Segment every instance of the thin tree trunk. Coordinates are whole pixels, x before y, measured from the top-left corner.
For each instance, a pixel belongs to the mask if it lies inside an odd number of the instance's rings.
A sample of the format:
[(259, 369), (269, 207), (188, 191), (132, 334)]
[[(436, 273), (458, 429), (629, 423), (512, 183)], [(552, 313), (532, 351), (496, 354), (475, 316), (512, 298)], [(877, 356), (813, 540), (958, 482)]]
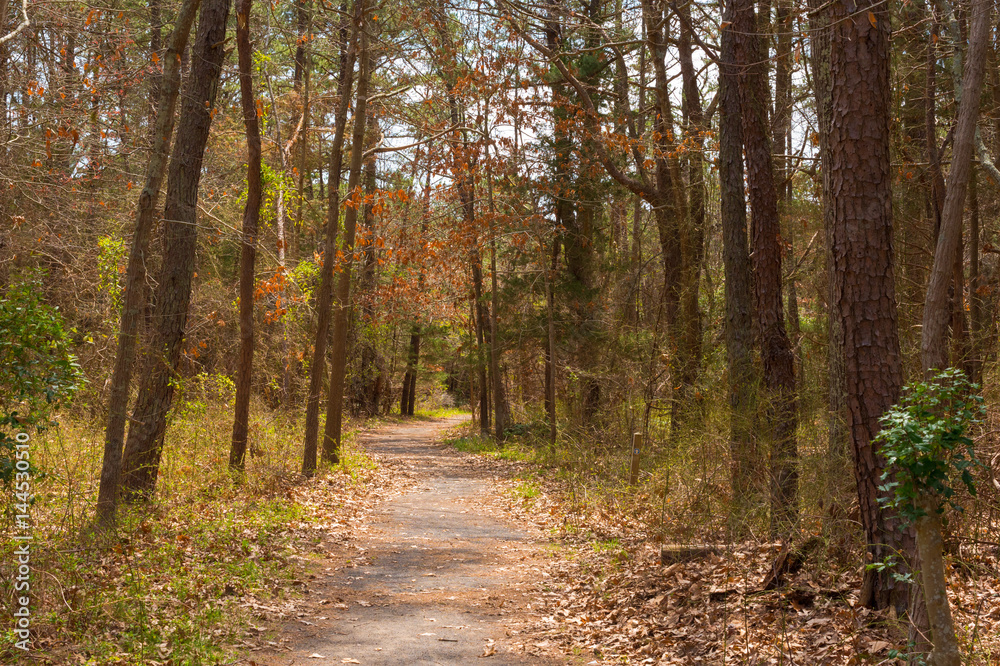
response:
[[(415, 395), (419, 364), (420, 337), (421, 333), (419, 324), (414, 323), (411, 329), (410, 348), (400, 404), (400, 413), (404, 416), (413, 416), (415, 411)], [(426, 181), (424, 185), (419, 244), (422, 255), (426, 248), (426, 237), (430, 216), (431, 182), (433, 167), (431, 147), (428, 143), (427, 150), (427, 168)], [(418, 279), (418, 291), (423, 291), (425, 276), (422, 263)], [(414, 159), (413, 180), (416, 182), (418, 160)]]
[(545, 254), (545, 246), (542, 242), (543, 269), (545, 282), (547, 313), (547, 344), (545, 358), (545, 405), (549, 426), (550, 443), (554, 446), (557, 440), (556, 399), (555, 383), (556, 379), (556, 353), (554, 313), (554, 292), (552, 282), (555, 276), (558, 241), (553, 240), (552, 264), (551, 269), (544, 264)]
[[(493, 382), (495, 440), (503, 442), (510, 419), (510, 411), (500, 370), (500, 353), (497, 321), (498, 317), (499, 297), (497, 262), (497, 249), (495, 221), (497, 213), (494, 201), (492, 163), (489, 150), (490, 142), (486, 141), (485, 152), (487, 179), (487, 191), (489, 210), (489, 227), (491, 254), (490, 262), (491, 274), (490, 340), (490, 370)], [(485, 107), (484, 134), (489, 137), (489, 98), (487, 98)]]
[(164, 63), (157, 117), (152, 136), (153, 147), (145, 175), (145, 183), (138, 202), (135, 228), (126, 271), (122, 311), (114, 371), (111, 379), (108, 422), (106, 428), (101, 478), (97, 506), (97, 520), (103, 524), (111, 524), (114, 520), (118, 496), (128, 403), (139, 328), (146, 302), (145, 271), (151, 236), (156, 222), (155, 210), (165, 171), (174, 125), (175, 111), (180, 85), (179, 57), (185, 48), (201, 0), (186, 0), (181, 6)]
[(771, 481), (771, 529), (773, 533), (788, 533), (798, 516), (798, 487), (796, 434), (797, 417), (793, 352), (785, 329), (782, 299), (782, 250), (780, 242), (780, 223), (767, 117), (768, 105), (765, 60), (752, 0), (734, 0), (735, 56), (741, 70), (739, 82), (743, 136), (750, 197), (755, 301), (760, 330), (764, 380), (771, 402), (771, 426), (769, 430)]
[(489, 348), (490, 358), (490, 371), (492, 379), (494, 407), (494, 437), (499, 441), (503, 441), (506, 436), (505, 431), (509, 424), (509, 409), (500, 372), (497, 323), (498, 295), (498, 284), (496, 254), (496, 237), (491, 235), (491, 277), (490, 342)]
[(970, 247), (969, 251), (970, 259), (969, 291), (970, 297), (970, 332), (971, 336), (970, 355), (968, 370), (970, 381), (975, 384), (980, 384), (982, 380), (983, 359), (982, 354), (983, 342), (982, 338), (984, 329), (983, 314), (984, 309), (983, 298), (980, 292), (981, 283), (980, 278), (980, 215), (976, 175), (973, 171), (970, 182)]
[(741, 112), (738, 90), (738, 70), (735, 64), (735, 38), (732, 27), (734, 4), (727, 1), (724, 11), (720, 53), (720, 116), (719, 159), (725, 302), (725, 336), (729, 382), (731, 479), (735, 524), (750, 505), (756, 460), (753, 435), (753, 402), (757, 380), (752, 358), (753, 338), (753, 313), (751, 264), (747, 232), (747, 217), (744, 182)]
[[(953, 144), (952, 157), (934, 259), (925, 298), (921, 341), (921, 364), (926, 379), (932, 376), (935, 370), (944, 369), (949, 362), (947, 340), (949, 319), (953, 318), (948, 297), (949, 286), (954, 283), (957, 291), (961, 284), (955, 284), (956, 266), (960, 250), (966, 190), (972, 173), (972, 159), (975, 148), (979, 107), (990, 28), (992, 4), (989, 0), (975, 0), (972, 9), (973, 14), (967, 56), (965, 60)], [(947, 612), (947, 596), (942, 600), (929, 597), (944, 593), (926, 586), (936, 574), (933, 570), (937, 565), (923, 560), (927, 537), (918, 533), (918, 540), (922, 541), (914, 567), (924, 569), (926, 598), (918, 596), (911, 605), (911, 625), (910, 640), (918, 643), (918, 651), (922, 648), (925, 626), (930, 625), (935, 648), (943, 646), (940, 664), (958, 664), (958, 656), (949, 652), (948, 644), (954, 645), (953, 627), (942, 624), (942, 602)], [(956, 45), (955, 61), (961, 56)]]
[(817, 118), (820, 160), (822, 179), (822, 210), (825, 236), (827, 285), (828, 393), (828, 445), (832, 460), (845, 460), (849, 455), (849, 434), (847, 430), (847, 420), (845, 385), (844, 335), (842, 323), (834, 296), (833, 255), (833, 203), (830, 196), (830, 149), (829, 142), (831, 117), (830, 32), (829, 8), (823, 0), (809, 0), (810, 15), (811, 65)]
[[(359, 69), (357, 93), (353, 122), (352, 148), (348, 187), (349, 202), (345, 213), (341, 268), (336, 290), (336, 305), (333, 321), (333, 337), (330, 379), (322, 453), (323, 462), (338, 463), (341, 443), (343, 408), (345, 388), (348, 323), (353, 259), (358, 211), (363, 201), (363, 193), (360, 184), (362, 174), (365, 139), (368, 92), (371, 73), (369, 68), (370, 58), (364, 6), (357, 11), (360, 18), (359, 40)], [(358, 0), (359, 7), (364, 0)]]
[(409, 351), (401, 401), (401, 415), (406, 416), (413, 416), (415, 408), (415, 390), (420, 349), (420, 329), (418, 325), (414, 325), (411, 331)]
[[(689, 216), (682, 228), (682, 253), (683, 291), (681, 298), (680, 324), (683, 331), (683, 367), (679, 383), (686, 394), (673, 403), (674, 416), (680, 417), (689, 410), (694, 386), (700, 373), (702, 360), (702, 315), (699, 305), (701, 274), (704, 257), (705, 198), (704, 149), (703, 143), (706, 130), (697, 77), (692, 58), (690, 7), (686, 4), (677, 9), (682, 17), (678, 48), (682, 81), (686, 144), (690, 146), (687, 156), (688, 168)], [(671, 418), (672, 431), (677, 427), (683, 418)]]
[(942, 529), (941, 518), (933, 501), (924, 501), (922, 507), (926, 514), (916, 520), (916, 539), (921, 567), (921, 576), (925, 594), (928, 622), (933, 640), (933, 649), (927, 657), (927, 663), (931, 666), (960, 666), (962, 658), (956, 638), (954, 625), (947, 593), (948, 590), (944, 567)]
[(975, 147), (975, 135), (985, 62), (988, 23), (991, 6), (984, 0), (977, 0), (974, 6), (973, 24), (969, 44), (969, 49), (964, 68), (961, 99), (959, 103), (951, 163), (942, 215), (941, 226), (925, 300), (921, 341), (922, 368), (927, 376), (935, 369), (943, 369), (949, 365), (947, 340), (949, 320), (951, 316), (948, 300), (948, 289), (954, 277), (956, 256), (960, 247), (965, 198), (972, 167), (971, 161)]
[(132, 498), (149, 498), (155, 489), (164, 431), (174, 392), (173, 378), (176, 371), (188, 315), (197, 241), (197, 200), (203, 160), (214, 110), (217, 89), (224, 55), (226, 24), (230, 7), (229, 0), (203, 0), (192, 60), (192, 70), (185, 91), (179, 122), (180, 127), (171, 158), (164, 212), (165, 228), (164, 257), (156, 299), (158, 325), (149, 348), (146, 367), (124, 452), (122, 483), (123, 490)]
[(262, 194), (261, 152), (261, 136), (252, 82), (253, 63), (249, 27), (252, 0), (241, 0), (237, 15), (236, 41), (238, 53), (241, 102), (245, 125), (248, 155), (247, 188), (247, 199), (244, 210), (240, 265), (239, 304), (240, 330), (240, 346), (237, 373), (233, 428), (229, 465), (235, 469), (243, 469), (248, 437), (248, 419), (251, 388), (254, 335), (254, 288), (256, 247)]
[[(335, 119), (335, 130), (330, 160), (330, 171), (328, 181), (328, 208), (325, 228), (323, 261), (320, 273), (320, 284), (316, 295), (317, 327), (314, 345), (306, 404), (306, 419), (302, 473), (310, 477), (316, 469), (319, 420), (319, 405), (323, 381), (326, 374), (326, 355), (332, 309), (333, 271), (336, 260), (336, 246), (340, 208), (340, 186), (342, 167), (344, 138), (354, 76), (353, 72), (356, 54), (354, 47), (360, 27), (359, 14), (355, 13), (354, 29), (351, 34), (351, 44), (347, 42), (347, 20), (341, 27), (342, 48), (337, 93), (339, 99)], [(364, 3), (358, 1), (357, 10), (361, 10)]]

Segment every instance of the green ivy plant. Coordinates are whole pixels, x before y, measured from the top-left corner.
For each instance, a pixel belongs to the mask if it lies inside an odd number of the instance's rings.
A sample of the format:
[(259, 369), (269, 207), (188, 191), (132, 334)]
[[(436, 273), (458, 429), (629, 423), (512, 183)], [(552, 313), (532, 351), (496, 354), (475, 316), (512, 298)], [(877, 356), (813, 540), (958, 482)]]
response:
[(63, 318), (56, 308), (43, 302), (41, 273), (36, 272), (8, 287), (0, 296), (0, 483), (9, 484), (13, 477), (15, 438), (18, 433), (41, 430), (50, 425), (52, 410), (70, 398), (82, 384), (83, 375), (75, 357), (70, 351), (71, 343)]
[(933, 648), (925, 661), (933, 666), (960, 666), (962, 658), (948, 601), (942, 531), (947, 506), (961, 510), (955, 499), (957, 478), (974, 497), (977, 489), (971, 471), (978, 463), (968, 430), (983, 419), (984, 411), (983, 400), (961, 370), (951, 368), (938, 373), (928, 381), (912, 383), (905, 388), (902, 399), (881, 418), (883, 428), (876, 440), (887, 463), (880, 488), (887, 495), (879, 500), (886, 507), (894, 508), (907, 524), (914, 524), (920, 572)]
[(927, 513), (926, 503), (929, 498), (936, 498), (932, 508), (939, 514), (943, 514), (946, 504), (959, 511), (963, 508), (954, 502), (956, 476), (974, 497), (975, 483), (970, 471), (977, 463), (973, 442), (967, 435), (969, 428), (982, 420), (985, 412), (982, 397), (975, 393), (978, 387), (971, 384), (960, 369), (950, 368), (935, 375), (930, 381), (912, 383), (905, 387), (899, 403), (885, 413), (881, 420), (883, 428), (876, 439), (886, 463), (881, 490), (888, 494), (879, 501), (885, 506), (895, 508), (907, 522), (912, 522)]

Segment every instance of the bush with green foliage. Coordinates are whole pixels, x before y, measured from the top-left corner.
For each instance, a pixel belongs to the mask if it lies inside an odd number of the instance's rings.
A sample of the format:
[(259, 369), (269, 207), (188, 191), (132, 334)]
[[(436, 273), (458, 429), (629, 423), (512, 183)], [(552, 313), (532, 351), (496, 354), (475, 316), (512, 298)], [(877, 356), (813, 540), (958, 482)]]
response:
[(83, 382), (82, 371), (70, 349), (71, 343), (62, 315), (43, 301), (41, 275), (34, 272), (26, 278), (10, 285), (0, 297), (0, 481), (9, 485), (14, 471), (14, 437), (20, 432), (43, 429), (49, 425), (53, 409), (70, 398)]
[(958, 477), (971, 494), (975, 495), (975, 483), (969, 469), (978, 464), (973, 442), (967, 435), (969, 428), (983, 419), (985, 410), (982, 397), (974, 392), (978, 387), (971, 385), (962, 370), (952, 368), (939, 373), (928, 382), (914, 382), (906, 387), (899, 402), (882, 417), (883, 428), (876, 440), (887, 462), (881, 489), (888, 495), (880, 500), (885, 506), (896, 508), (904, 519), (912, 521), (926, 514), (922, 506), (928, 498), (933, 498), (937, 513), (943, 513), (946, 502), (958, 511), (962, 509), (954, 501), (954, 477)]

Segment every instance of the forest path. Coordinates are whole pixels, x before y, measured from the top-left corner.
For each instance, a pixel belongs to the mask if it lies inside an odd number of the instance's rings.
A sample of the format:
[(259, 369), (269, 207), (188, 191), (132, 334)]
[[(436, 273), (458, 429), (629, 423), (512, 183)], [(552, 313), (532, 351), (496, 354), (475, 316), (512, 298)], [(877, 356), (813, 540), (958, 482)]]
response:
[(432, 421), (416, 421), (393, 425), (361, 435), (362, 446), (385, 466), (409, 476), (414, 485), (377, 508), (371, 530), (348, 545), (347, 552), (333, 553), (321, 564), (330, 567), (311, 584), (311, 613), (285, 629), (283, 644), (287, 651), (254, 657), (256, 663), (279, 666), (355, 663), (376, 665), (527, 664), (567, 663), (566, 659), (553, 659), (530, 647), (515, 650), (517, 630), (511, 628), (532, 602), (529, 593), (548, 540), (530, 524), (514, 524), (500, 508), (499, 494), (492, 477), (474, 462), (476, 458), (440, 443), (443, 431), (464, 421), (463, 416)]

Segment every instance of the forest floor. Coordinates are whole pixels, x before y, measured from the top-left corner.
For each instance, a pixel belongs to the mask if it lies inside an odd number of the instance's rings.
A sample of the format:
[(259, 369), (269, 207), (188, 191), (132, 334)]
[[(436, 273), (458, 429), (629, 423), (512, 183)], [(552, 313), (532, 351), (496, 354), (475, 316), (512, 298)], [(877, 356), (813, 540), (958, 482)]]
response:
[[(861, 571), (839, 565), (820, 550), (810, 555), (799, 573), (787, 575), (774, 590), (763, 585), (781, 544), (733, 543), (682, 561), (662, 564), (659, 545), (630, 516), (576, 503), (553, 472), (501, 451), (486, 456), (460, 452), (443, 440), (468, 422), (458, 416), (445, 419), (398, 421), (362, 432), (358, 443), (378, 468), (364, 498), (342, 493), (342, 486), (313, 484), (295, 497), (315, 516), (329, 516), (311, 523), (313, 547), (304, 548), (303, 596), (285, 606), (275, 641), (265, 641), (263, 632), (240, 664), (263, 666), (305, 666), (311, 664), (804, 664), (897, 664), (893, 650), (905, 651), (905, 624), (890, 613), (875, 613), (856, 604)], [(969, 663), (992, 664), (1000, 653), (1000, 596), (992, 590), (995, 556), (979, 552), (955, 567), (950, 578), (952, 604)]]

